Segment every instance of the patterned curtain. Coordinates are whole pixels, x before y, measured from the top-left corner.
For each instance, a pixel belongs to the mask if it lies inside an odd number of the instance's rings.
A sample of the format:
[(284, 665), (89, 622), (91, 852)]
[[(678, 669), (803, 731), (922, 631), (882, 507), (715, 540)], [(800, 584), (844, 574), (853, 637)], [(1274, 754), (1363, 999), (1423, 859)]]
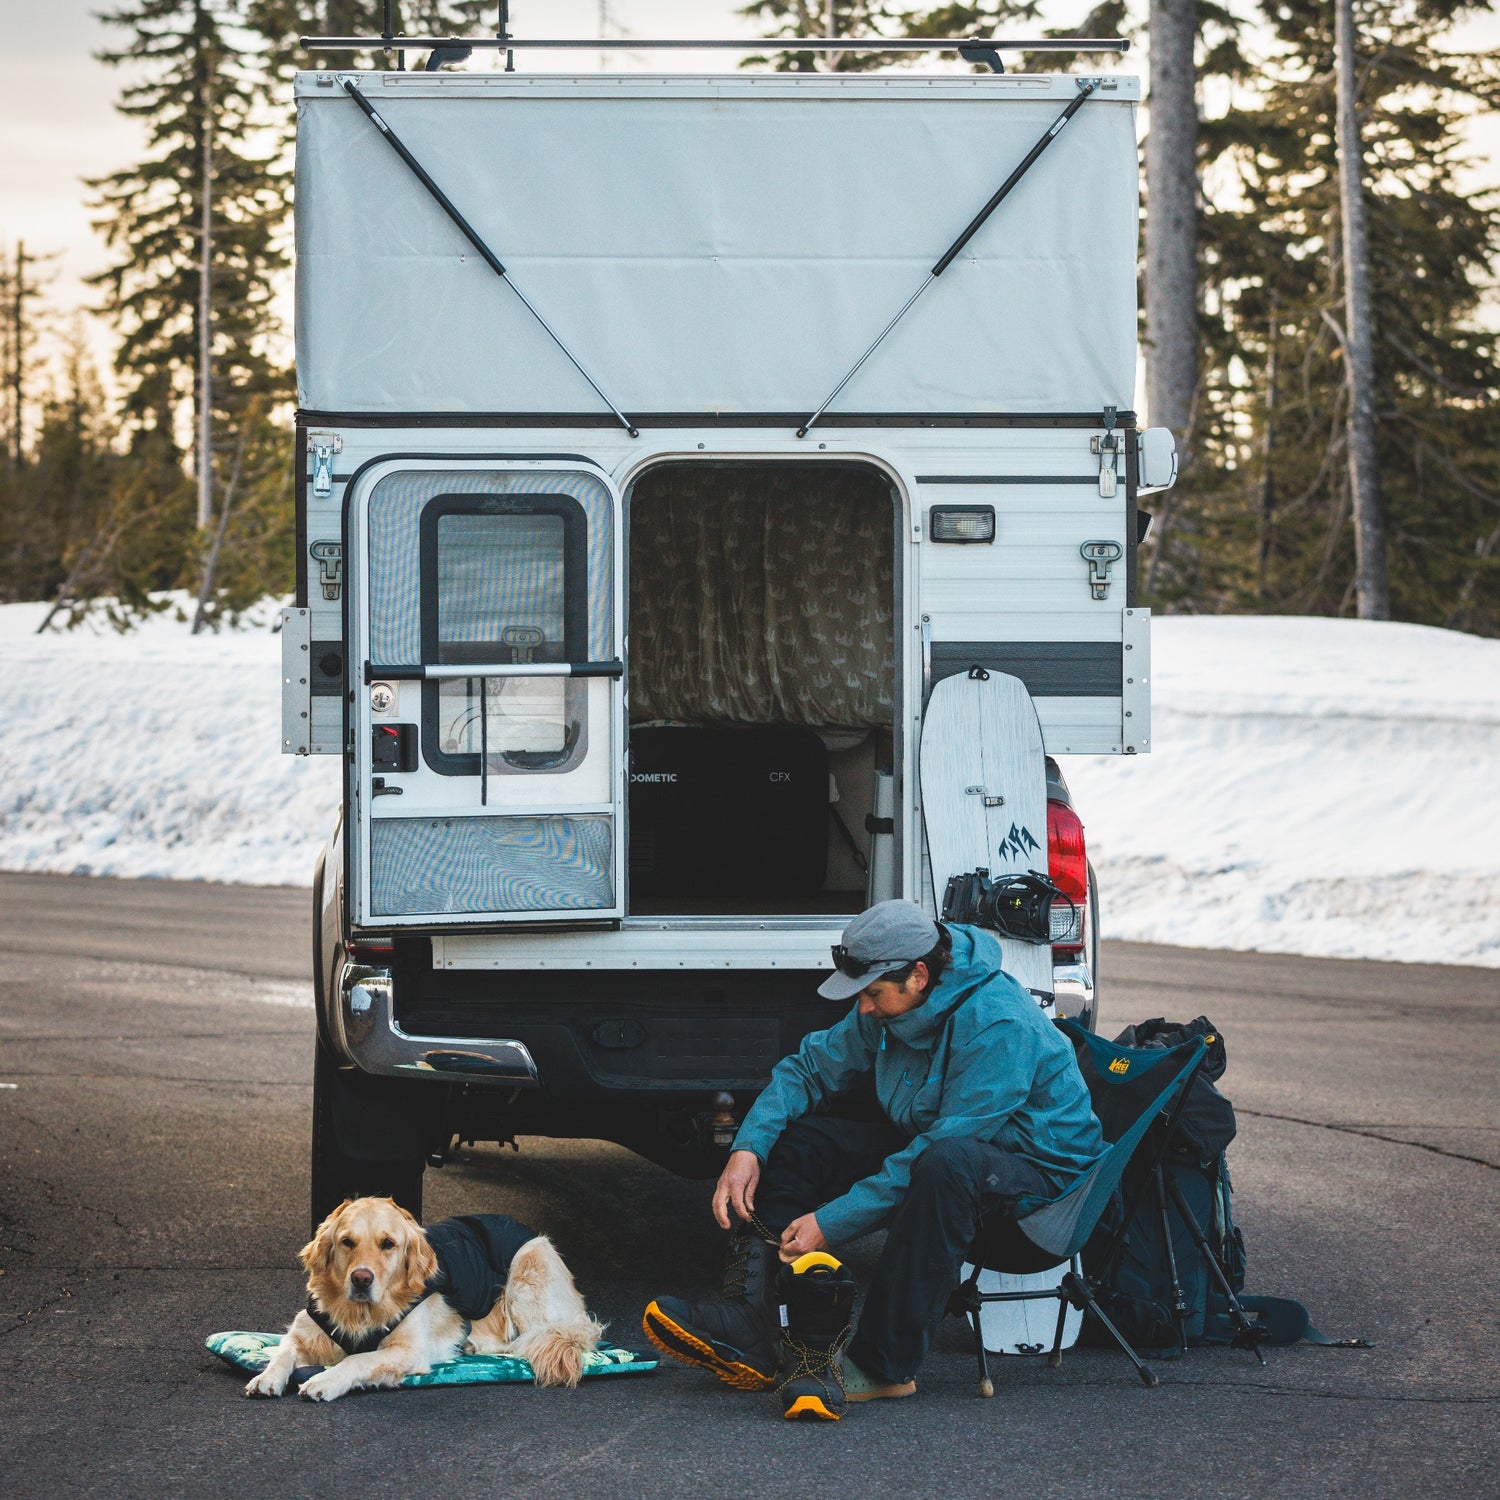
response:
[(634, 490), (630, 522), (630, 646), (631, 718), (638, 722), (785, 724), (852, 729), (892, 724), (894, 664), (893, 504), (881, 477), (849, 466), (744, 465), (666, 466), (643, 478)]

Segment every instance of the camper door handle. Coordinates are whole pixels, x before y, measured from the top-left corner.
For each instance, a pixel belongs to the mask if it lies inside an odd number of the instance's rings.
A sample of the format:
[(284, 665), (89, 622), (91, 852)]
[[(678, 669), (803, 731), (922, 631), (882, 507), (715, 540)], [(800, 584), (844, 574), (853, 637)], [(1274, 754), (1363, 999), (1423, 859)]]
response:
[(618, 658), (611, 661), (554, 663), (380, 665), (366, 662), (364, 666), (364, 681), (367, 686), (377, 680), (446, 680), (470, 678), (567, 677), (591, 677), (622, 678), (625, 665)]

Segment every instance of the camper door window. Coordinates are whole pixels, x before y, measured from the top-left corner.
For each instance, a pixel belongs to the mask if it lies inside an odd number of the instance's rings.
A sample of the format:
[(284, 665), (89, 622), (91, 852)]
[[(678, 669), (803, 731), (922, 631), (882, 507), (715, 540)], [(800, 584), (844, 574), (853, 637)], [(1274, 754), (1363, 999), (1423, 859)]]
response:
[[(421, 527), (422, 614), (424, 659), (443, 664), (543, 664), (579, 660), (586, 654), (586, 518), (578, 502), (564, 495), (470, 496), (440, 497), (427, 505)], [(447, 679), (424, 685), (424, 741), (437, 748), (428, 761), (446, 775), (478, 775), (483, 752), (491, 775), (557, 773), (574, 767), (586, 752), (584, 683), (561, 677)]]

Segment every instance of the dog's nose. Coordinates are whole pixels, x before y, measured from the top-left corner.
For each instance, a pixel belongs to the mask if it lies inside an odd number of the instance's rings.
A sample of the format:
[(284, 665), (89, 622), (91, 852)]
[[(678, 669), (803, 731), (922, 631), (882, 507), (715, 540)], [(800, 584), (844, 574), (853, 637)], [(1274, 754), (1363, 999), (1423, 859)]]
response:
[(350, 1280), (354, 1288), (360, 1291), (368, 1291), (373, 1284), (374, 1278), (373, 1272), (367, 1269), (360, 1268), (351, 1272)]

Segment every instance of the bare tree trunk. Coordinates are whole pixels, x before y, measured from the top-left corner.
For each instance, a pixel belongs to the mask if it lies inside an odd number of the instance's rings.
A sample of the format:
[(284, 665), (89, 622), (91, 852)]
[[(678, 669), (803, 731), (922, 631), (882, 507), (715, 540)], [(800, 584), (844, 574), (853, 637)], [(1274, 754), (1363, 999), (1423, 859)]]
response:
[(1357, 111), (1355, 31), (1352, 0), (1335, 0), (1336, 141), (1339, 169), (1345, 297), (1344, 351), (1349, 398), (1347, 447), (1356, 550), (1355, 592), (1358, 618), (1384, 620), (1391, 618), (1383, 508), (1380, 490), (1375, 428), (1375, 394), (1369, 260), (1363, 182), (1362, 141)]
[(10, 343), (12, 358), (10, 375), (12, 388), (11, 463), (16, 470), (21, 469), (24, 453), (23, 435), (24, 413), (24, 401), (23, 392), (25, 339), (24, 299), (28, 294), (25, 279), (25, 262), (24, 243), (18, 240), (16, 248), (14, 278), (10, 289), (13, 294), (13, 319)]
[(191, 634), (198, 635), (206, 622), (207, 603), (212, 593), (216, 570), (236, 493), (242, 477), (247, 427), (257, 416), (253, 409), (243, 418), (237, 438), (234, 458), (214, 538), (205, 563)]
[(213, 519), (212, 486), (212, 386), (211, 358), (212, 344), (211, 314), (212, 213), (212, 88), (205, 82), (203, 102), (200, 275), (198, 322), (199, 343), (198, 358), (197, 523), (200, 530), (206, 529)]
[(1197, 30), (1196, 0), (1152, 0), (1150, 11), (1150, 60), (1149, 131), (1146, 143), (1147, 216), (1145, 234), (1145, 281), (1146, 327), (1145, 366), (1146, 407), (1152, 424), (1170, 427), (1177, 439), (1182, 470), (1190, 459), (1192, 413), (1198, 377), (1198, 312), (1197, 237), (1198, 212), (1196, 75), (1194, 53)]
[(35, 633), (39, 635), (47, 632), (56, 615), (78, 603), (85, 585), (92, 586), (107, 565), (114, 550), (125, 533), (152, 513), (150, 508), (132, 513), (106, 530), (97, 531), (86, 546), (81, 550), (68, 575), (58, 586), (54, 600)]
[(1274, 443), (1278, 368), (1278, 314), (1276, 297), (1273, 293), (1267, 325), (1267, 356), (1265, 374), (1263, 428), (1261, 448), (1262, 466), (1259, 501), (1260, 521), (1257, 578), (1257, 594), (1262, 603), (1266, 602), (1268, 594), (1268, 577), (1276, 496), (1274, 466), (1275, 447)]

